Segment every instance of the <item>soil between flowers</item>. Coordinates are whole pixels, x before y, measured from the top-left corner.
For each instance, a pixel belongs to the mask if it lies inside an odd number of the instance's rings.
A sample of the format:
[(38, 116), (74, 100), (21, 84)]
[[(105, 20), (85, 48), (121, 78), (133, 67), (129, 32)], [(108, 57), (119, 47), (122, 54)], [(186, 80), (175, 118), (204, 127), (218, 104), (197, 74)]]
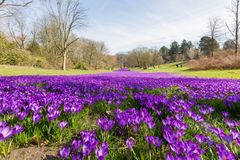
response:
[(3, 158), (3, 160), (57, 160), (58, 158), (58, 150), (57, 148), (49, 147), (45, 147), (32, 146), (25, 148), (21, 148), (13, 150), (7, 157)]

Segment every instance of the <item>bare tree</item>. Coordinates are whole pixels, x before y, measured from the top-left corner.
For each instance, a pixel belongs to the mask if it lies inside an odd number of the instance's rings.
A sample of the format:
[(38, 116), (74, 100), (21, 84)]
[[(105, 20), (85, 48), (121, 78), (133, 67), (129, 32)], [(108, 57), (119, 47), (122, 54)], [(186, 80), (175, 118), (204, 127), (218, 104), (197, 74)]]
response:
[[(57, 36), (58, 37), (53, 39), (56, 47), (57, 47), (60, 52), (61, 55), (63, 60), (62, 67), (63, 70), (66, 70), (66, 63), (68, 52), (69, 47), (79, 39), (77, 38), (72, 38), (73, 31), (82, 27), (85, 26), (84, 19), (85, 21), (85, 11), (81, 6), (79, 1), (77, 0), (56, 0), (53, 2), (56, 4), (52, 6), (50, 10), (50, 16), (53, 17), (53, 20), (56, 25), (56, 30)], [(49, 0), (50, 5), (51, 7), (52, 2), (53, 1)]]
[(239, 44), (239, 31), (240, 27), (239, 14), (240, 4), (240, 0), (232, 0), (232, 5), (230, 9), (231, 13), (233, 14), (234, 24), (231, 26), (230, 26), (227, 24), (226, 24), (228, 29), (231, 34), (235, 39), (235, 55), (238, 56), (239, 56), (239, 50), (238, 52)]
[(153, 67), (154, 69), (156, 65), (158, 66), (163, 63), (163, 60), (161, 55), (160, 54), (158, 49), (157, 48), (154, 48), (150, 49), (152, 59), (151, 57), (151, 61), (152, 60), (151, 64)]
[(214, 45), (214, 41), (218, 39), (221, 35), (221, 31), (222, 27), (220, 23), (220, 19), (216, 17), (213, 17), (209, 19), (208, 29), (209, 31), (208, 30), (208, 35), (211, 39), (211, 47), (210, 45), (211, 51), (211, 56), (215, 55), (214, 54), (215, 49)]
[(9, 17), (13, 15), (14, 15), (15, 12), (17, 8), (21, 7), (25, 7), (29, 5), (29, 4), (33, 2), (33, 0), (26, 0), (28, 1), (24, 0), (0, 0), (0, 18)]
[(9, 34), (12, 39), (16, 44), (19, 48), (23, 49), (25, 48), (25, 44), (27, 39), (27, 33), (25, 20), (23, 18), (19, 12), (18, 16), (16, 13), (8, 22), (8, 24)]
[(123, 53), (119, 53), (116, 55), (116, 59), (117, 61), (118, 67), (123, 68), (126, 66), (127, 56), (127, 55)]

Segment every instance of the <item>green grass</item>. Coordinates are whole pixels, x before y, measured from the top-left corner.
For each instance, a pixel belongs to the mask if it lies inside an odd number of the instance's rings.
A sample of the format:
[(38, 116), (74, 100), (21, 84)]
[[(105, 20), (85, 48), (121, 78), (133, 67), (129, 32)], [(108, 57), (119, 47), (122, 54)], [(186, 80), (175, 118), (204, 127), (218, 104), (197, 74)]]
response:
[(240, 79), (240, 69), (228, 70), (204, 70), (198, 71), (188, 70), (190, 69), (186, 66), (183, 66), (183, 68), (177, 68), (175, 64), (177, 63), (172, 63), (170, 64), (166, 64), (162, 65), (158, 68), (159, 67), (152, 68), (146, 69), (148, 70), (142, 70), (145, 72), (167, 72), (179, 74), (187, 76), (196, 77), (213, 78), (227, 78), (236, 79)]
[(70, 70), (64, 71), (60, 70), (48, 69), (44, 69), (29, 67), (11, 66), (0, 65), (0, 76), (9, 76), (26, 75), (74, 75), (89, 74), (93, 74), (105, 72), (110, 72), (106, 70)]
[[(172, 64), (166, 64), (162, 65), (158, 68), (159, 67), (152, 68), (152, 67), (146, 70), (142, 70), (140, 71), (147, 72), (167, 72), (184, 75), (187, 76), (195, 77), (216, 78), (225, 78), (240, 79), (240, 69), (228, 70), (209, 70), (195, 71), (189, 70), (188, 66), (183, 66), (183, 68), (176, 68), (175, 63), (170, 63)], [(6, 76), (27, 75), (72, 75), (93, 74), (106, 72), (109, 72), (109, 70), (70, 70), (64, 71), (60, 70), (48, 69), (42, 69), (38, 68), (28, 67), (10, 66), (0, 65), (0, 76)]]

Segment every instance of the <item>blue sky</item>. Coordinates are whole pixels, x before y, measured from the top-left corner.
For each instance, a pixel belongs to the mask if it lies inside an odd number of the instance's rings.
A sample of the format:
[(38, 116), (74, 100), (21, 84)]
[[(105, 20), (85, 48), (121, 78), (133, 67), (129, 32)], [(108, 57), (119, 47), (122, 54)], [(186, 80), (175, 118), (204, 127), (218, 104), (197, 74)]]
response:
[(230, 13), (227, 9), (231, 4), (230, 0), (82, 0), (83, 5), (88, 11), (88, 28), (78, 34), (85, 37), (104, 41), (112, 53), (123, 52), (139, 46), (158, 47), (164, 45), (168, 45), (174, 40), (181, 42), (184, 38), (191, 41), (197, 42), (206, 31), (207, 24), (209, 17), (217, 16), (226, 21)]
[[(105, 42), (111, 54), (128, 51), (136, 47), (144, 46), (151, 47), (160, 47), (164, 45), (169, 46), (173, 40), (180, 42), (184, 39), (191, 40), (196, 43), (206, 31), (207, 24), (209, 17), (217, 16), (223, 19), (223, 22), (228, 21), (230, 13), (227, 9), (231, 4), (231, 0), (80, 0), (84, 8), (87, 8), (87, 21), (88, 27), (82, 30), (77, 32), (79, 36)], [(44, 13), (44, 6), (40, 5), (38, 0), (36, 0), (33, 6), (32, 14), (28, 14), (32, 19), (36, 19), (36, 12), (39, 16), (39, 10)]]

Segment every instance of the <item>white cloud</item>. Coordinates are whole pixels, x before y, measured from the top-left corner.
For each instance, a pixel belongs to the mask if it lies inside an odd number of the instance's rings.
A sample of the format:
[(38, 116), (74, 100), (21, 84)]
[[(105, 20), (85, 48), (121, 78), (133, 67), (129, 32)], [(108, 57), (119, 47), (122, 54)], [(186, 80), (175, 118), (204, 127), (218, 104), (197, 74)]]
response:
[[(161, 1), (159, 1), (159, 11), (156, 6), (151, 7), (151, 1), (147, 1), (150, 3), (142, 13), (137, 11), (138, 12), (122, 11), (116, 10), (121, 17), (114, 17), (112, 14), (111, 18), (113, 17), (117, 19), (108, 19), (110, 21), (102, 21), (98, 20), (96, 26), (92, 26), (84, 35), (84, 36), (99, 40), (105, 41), (109, 48), (112, 53), (128, 50), (141, 45), (154, 46), (169, 45), (171, 41), (176, 40), (180, 42), (184, 39), (196, 41), (206, 32), (206, 28), (207, 22), (209, 17), (216, 16), (221, 17), (225, 20), (228, 16), (228, 12), (226, 8), (229, 3), (229, 0), (217, 0), (213, 1), (203, 0), (202, 3), (198, 2), (200, 6), (195, 9), (193, 8), (193, 4), (189, 4), (174, 0), (170, 0), (167, 5), (174, 4), (174, 6), (170, 6), (161, 10)], [(123, 1), (132, 8), (133, 4), (126, 0)], [(169, 13), (163, 13), (163, 11), (169, 10)], [(173, 12), (174, 8), (176, 10)], [(110, 15), (105, 15), (106, 17)]]

